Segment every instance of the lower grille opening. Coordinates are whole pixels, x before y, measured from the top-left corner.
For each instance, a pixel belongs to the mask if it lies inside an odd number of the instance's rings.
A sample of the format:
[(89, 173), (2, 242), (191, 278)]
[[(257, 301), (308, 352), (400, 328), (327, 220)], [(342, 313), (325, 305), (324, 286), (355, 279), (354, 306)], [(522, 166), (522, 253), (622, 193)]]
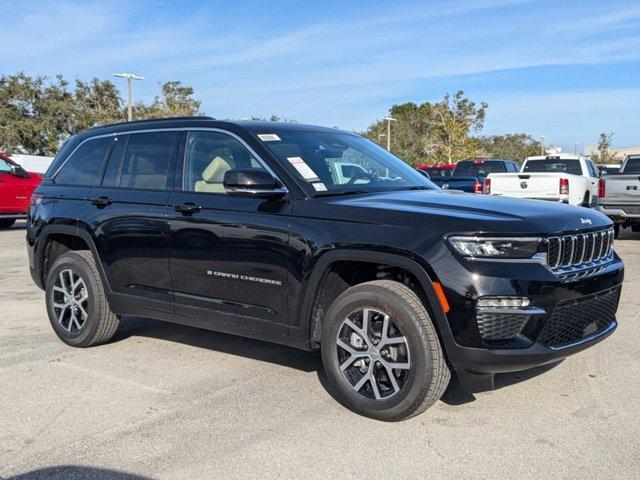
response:
[(557, 306), (545, 323), (539, 337), (539, 341), (550, 348), (557, 348), (574, 343), (602, 332), (610, 326), (615, 319), (620, 293), (620, 286), (588, 298)]

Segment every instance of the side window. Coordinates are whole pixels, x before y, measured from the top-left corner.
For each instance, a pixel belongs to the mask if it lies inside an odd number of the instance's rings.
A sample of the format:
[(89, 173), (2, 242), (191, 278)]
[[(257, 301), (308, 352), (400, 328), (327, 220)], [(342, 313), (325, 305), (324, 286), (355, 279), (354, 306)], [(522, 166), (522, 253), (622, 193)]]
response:
[(234, 137), (220, 132), (204, 131), (190, 131), (186, 142), (182, 180), (182, 191), (216, 193), (225, 194), (223, 185), (224, 175), (228, 170), (240, 168), (246, 169), (251, 168), (266, 170), (245, 146)]
[(108, 160), (103, 177), (102, 182), (102, 187), (117, 187), (118, 183), (118, 174), (119, 174), (123, 156), (128, 140), (128, 135), (114, 137), (114, 145)]
[(597, 167), (593, 161), (589, 161), (589, 165), (591, 166), (591, 176), (594, 177), (599, 177), (599, 171)]
[(65, 162), (55, 178), (55, 184), (70, 185), (95, 186), (99, 181), (99, 176), (106, 156), (113, 141), (112, 137), (103, 137), (86, 141), (79, 146), (71, 155), (69, 159)]
[(11, 171), (11, 169), (10, 164), (6, 161), (2, 159), (0, 159), (0, 173), (6, 173)]
[(132, 134), (129, 139), (122, 165), (120, 187), (125, 188), (160, 190), (166, 190), (170, 162), (174, 146), (179, 132), (169, 131), (167, 132), (155, 132)]

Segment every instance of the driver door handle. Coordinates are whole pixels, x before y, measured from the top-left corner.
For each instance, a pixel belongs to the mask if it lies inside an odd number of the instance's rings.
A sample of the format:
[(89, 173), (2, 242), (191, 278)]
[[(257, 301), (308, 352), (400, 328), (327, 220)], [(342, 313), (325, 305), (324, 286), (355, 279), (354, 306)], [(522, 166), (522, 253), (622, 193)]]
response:
[(186, 215), (188, 215), (202, 211), (202, 207), (192, 202), (188, 202), (183, 204), (174, 204), (173, 209)]

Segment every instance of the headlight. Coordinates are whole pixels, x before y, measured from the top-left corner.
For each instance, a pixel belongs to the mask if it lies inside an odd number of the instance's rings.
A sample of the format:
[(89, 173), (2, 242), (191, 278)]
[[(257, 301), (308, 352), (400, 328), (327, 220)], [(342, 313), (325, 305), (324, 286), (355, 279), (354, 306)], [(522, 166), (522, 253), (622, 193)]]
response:
[(509, 259), (527, 259), (533, 257), (538, 251), (539, 246), (541, 242), (541, 238), (502, 238), (480, 237), (454, 236), (448, 238), (449, 243), (461, 255), (467, 257), (502, 258)]

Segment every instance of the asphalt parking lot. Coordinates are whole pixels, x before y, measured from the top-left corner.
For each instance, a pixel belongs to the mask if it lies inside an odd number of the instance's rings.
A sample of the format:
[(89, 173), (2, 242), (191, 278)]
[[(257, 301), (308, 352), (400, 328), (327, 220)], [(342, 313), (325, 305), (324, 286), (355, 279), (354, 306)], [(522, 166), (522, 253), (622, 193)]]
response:
[(0, 478), (305, 478), (638, 478), (640, 467), (640, 421), (638, 399), (640, 388), (640, 234), (623, 233), (615, 248), (626, 262), (626, 277), (619, 313), (619, 330), (606, 341), (555, 366), (498, 377), (498, 390), (471, 396), (452, 383), (441, 402), (421, 416), (393, 425), (363, 418), (342, 407), (326, 389), (319, 355), (265, 343), (141, 318), (126, 318), (111, 344), (89, 349), (74, 349), (57, 340), (48, 322), (42, 293), (30, 280), (24, 243), (24, 223), (0, 233)]

